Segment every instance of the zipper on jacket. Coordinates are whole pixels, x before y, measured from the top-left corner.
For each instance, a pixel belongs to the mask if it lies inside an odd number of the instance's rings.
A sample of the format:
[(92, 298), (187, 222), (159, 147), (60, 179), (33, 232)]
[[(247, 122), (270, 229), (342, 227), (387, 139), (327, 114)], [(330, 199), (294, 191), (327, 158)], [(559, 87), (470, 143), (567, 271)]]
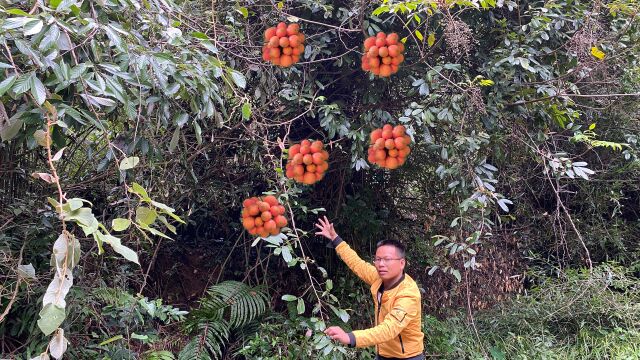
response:
[(405, 352), (403, 342), (401, 335), (398, 335), (401, 347), (402, 353), (404, 354)]

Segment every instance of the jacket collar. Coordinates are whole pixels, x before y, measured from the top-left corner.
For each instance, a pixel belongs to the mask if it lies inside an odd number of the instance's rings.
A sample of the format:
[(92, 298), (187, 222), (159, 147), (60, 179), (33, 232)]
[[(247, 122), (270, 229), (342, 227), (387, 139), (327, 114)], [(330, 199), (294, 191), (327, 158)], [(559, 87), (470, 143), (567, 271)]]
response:
[(404, 281), (405, 277), (405, 274), (404, 271), (400, 279), (389, 287), (390, 288), (385, 289), (384, 286), (384, 282), (381, 281), (380, 287), (378, 288), (378, 292), (382, 292), (391, 290), (395, 288), (401, 283)]

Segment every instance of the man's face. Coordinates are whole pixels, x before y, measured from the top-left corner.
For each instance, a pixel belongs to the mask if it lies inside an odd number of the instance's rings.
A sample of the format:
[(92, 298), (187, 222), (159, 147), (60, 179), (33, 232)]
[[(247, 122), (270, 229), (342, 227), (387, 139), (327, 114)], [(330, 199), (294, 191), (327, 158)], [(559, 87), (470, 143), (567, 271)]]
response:
[(389, 245), (385, 245), (378, 248), (375, 255), (374, 264), (382, 280), (390, 280), (399, 277), (403, 272), (405, 265), (405, 259), (400, 259), (396, 247)]

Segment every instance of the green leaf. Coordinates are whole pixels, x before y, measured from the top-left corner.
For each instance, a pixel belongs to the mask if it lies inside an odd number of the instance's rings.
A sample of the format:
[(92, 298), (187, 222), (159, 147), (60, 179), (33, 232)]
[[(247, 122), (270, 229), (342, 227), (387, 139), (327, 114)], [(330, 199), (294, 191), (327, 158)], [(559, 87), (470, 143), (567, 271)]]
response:
[(83, 200), (78, 198), (72, 198), (67, 201), (71, 211), (74, 211), (80, 209), (83, 205)]
[(291, 248), (287, 245), (283, 246), (282, 245), (281, 252), (282, 256), (285, 262), (287, 263), (291, 262), (293, 258), (291, 254)]
[(38, 105), (42, 105), (46, 99), (46, 90), (43, 84), (37, 76), (33, 75), (30, 80), (30, 85), (31, 93)]
[(38, 34), (42, 29), (44, 24), (42, 20), (38, 19), (37, 19), (27, 22), (24, 26), (24, 35), (27, 36)]
[(11, 88), (15, 81), (17, 77), (17, 75), (15, 74), (8, 77), (1, 82), (0, 83), (0, 97), (3, 96), (5, 92)]
[(242, 115), (243, 119), (247, 120), (250, 118), (251, 114), (251, 105), (249, 102), (245, 102), (242, 107)]
[(10, 121), (4, 123), (0, 122), (0, 138), (3, 141), (8, 141), (14, 138), (18, 134), (21, 129), (23, 125), (24, 121), (21, 117), (22, 113), (18, 113), (8, 120)]
[(138, 256), (136, 252), (126, 246), (121, 244), (121, 240), (118, 238), (107, 234), (103, 234), (99, 232), (97, 232), (102, 241), (110, 245), (114, 251), (120, 254), (126, 259), (139, 265)]
[(195, 31), (197, 32), (192, 32), (191, 35), (192, 36), (195, 38), (203, 40), (207, 40), (209, 39), (207, 35), (205, 33), (199, 32)]
[(31, 15), (24, 11), (20, 9), (16, 8), (14, 8), (6, 10), (6, 13), (13, 15), (18, 15), (26, 17), (31, 17)]
[(289, 302), (294, 301), (298, 299), (296, 296), (288, 294), (281, 296), (282, 301), (283, 300)]
[(133, 168), (138, 165), (139, 161), (140, 161), (139, 157), (127, 157), (120, 162), (119, 169), (122, 171), (128, 170)]
[(239, 7), (238, 10), (243, 16), (245, 19), (248, 18), (249, 13), (248, 12), (247, 8), (245, 7)]
[(461, 282), (461, 274), (459, 270), (455, 269), (451, 271), (452, 275), (456, 278), (458, 282)]
[(133, 193), (137, 194), (145, 201), (150, 202), (151, 200), (148, 195), (146, 191), (142, 186), (137, 183), (134, 182), (131, 187), (130, 186), (128, 190)]
[(53, 304), (47, 304), (39, 313), (40, 318), (37, 323), (42, 332), (47, 336), (54, 332), (62, 323), (66, 316), (65, 309), (60, 307)]
[(67, 220), (75, 220), (82, 228), (86, 236), (94, 233), (98, 229), (99, 225), (98, 221), (92, 213), (90, 208), (83, 207), (74, 211), (64, 214)]
[(428, 46), (431, 47), (435, 44), (435, 35), (434, 33), (430, 33), (427, 39)]
[(233, 71), (230, 71), (230, 74), (234, 83), (239, 87), (243, 89), (246, 87), (246, 80), (245, 76), (241, 73), (235, 70), (231, 70)]
[(35, 76), (30, 73), (31, 74), (24, 74), (19, 76), (15, 82), (12, 90), (18, 95), (24, 93), (30, 89), (31, 87), (31, 76)]
[(112, 229), (115, 231), (123, 231), (127, 229), (130, 226), (131, 222), (129, 219), (120, 218), (116, 218), (112, 220)]
[(423, 34), (418, 30), (416, 29), (414, 32), (414, 33), (419, 40), (422, 41), (424, 40)]
[(180, 127), (176, 127), (173, 133), (172, 137), (170, 141), (168, 150), (171, 155), (175, 150), (179, 142), (180, 136)]
[(136, 209), (136, 222), (147, 225), (147, 226), (153, 224), (155, 221), (157, 217), (157, 212), (153, 209), (147, 207), (141, 206)]
[(297, 305), (297, 310), (298, 314), (303, 314), (305, 311), (305, 304), (303, 300), (304, 299), (298, 298)]
[(2, 28), (6, 30), (16, 29), (22, 27), (27, 23), (33, 20), (31, 17), (13, 17), (5, 20), (3, 24), (2, 23)]
[(99, 346), (103, 346), (113, 342), (119, 340), (123, 339), (123, 335), (117, 335), (110, 338), (99, 343)]
[(194, 120), (193, 123), (193, 125), (196, 137), (197, 142), (200, 146), (203, 142), (202, 137), (202, 130), (200, 126), (196, 120)]

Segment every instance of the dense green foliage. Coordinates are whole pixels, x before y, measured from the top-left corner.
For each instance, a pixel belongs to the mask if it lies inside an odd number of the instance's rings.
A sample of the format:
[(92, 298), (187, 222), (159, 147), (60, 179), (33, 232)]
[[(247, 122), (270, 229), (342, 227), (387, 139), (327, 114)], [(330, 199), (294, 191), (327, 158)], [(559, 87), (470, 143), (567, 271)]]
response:
[[(640, 83), (638, 1), (502, 1), (489, 0), (240, 2), (156, 0), (34, 1), (0, 0), (0, 355), (28, 360), (44, 352), (56, 357), (122, 359), (228, 358), (309, 359), (373, 358), (372, 350), (349, 350), (331, 342), (322, 332), (329, 324), (357, 330), (371, 325), (370, 294), (313, 234), (316, 217), (327, 214), (342, 237), (367, 258), (379, 238), (394, 237), (408, 244), (408, 272), (423, 286), (427, 352), (447, 358), (631, 358), (639, 352), (638, 278), (640, 219)], [(394, 172), (372, 167), (365, 161), (369, 132), (385, 123), (404, 124), (415, 142), (408, 163)], [(330, 150), (330, 169), (324, 180), (313, 186), (298, 185), (282, 176), (288, 145), (307, 138), (322, 139)], [(257, 240), (242, 230), (238, 215), (244, 198), (273, 192), (286, 207), (289, 226), (279, 235)], [(406, 46), (406, 61), (390, 79), (380, 79), (359, 70), (363, 40), (379, 31), (397, 32)], [(299, 23), (307, 46), (299, 64), (283, 70), (260, 59), (264, 30), (280, 21)]]

